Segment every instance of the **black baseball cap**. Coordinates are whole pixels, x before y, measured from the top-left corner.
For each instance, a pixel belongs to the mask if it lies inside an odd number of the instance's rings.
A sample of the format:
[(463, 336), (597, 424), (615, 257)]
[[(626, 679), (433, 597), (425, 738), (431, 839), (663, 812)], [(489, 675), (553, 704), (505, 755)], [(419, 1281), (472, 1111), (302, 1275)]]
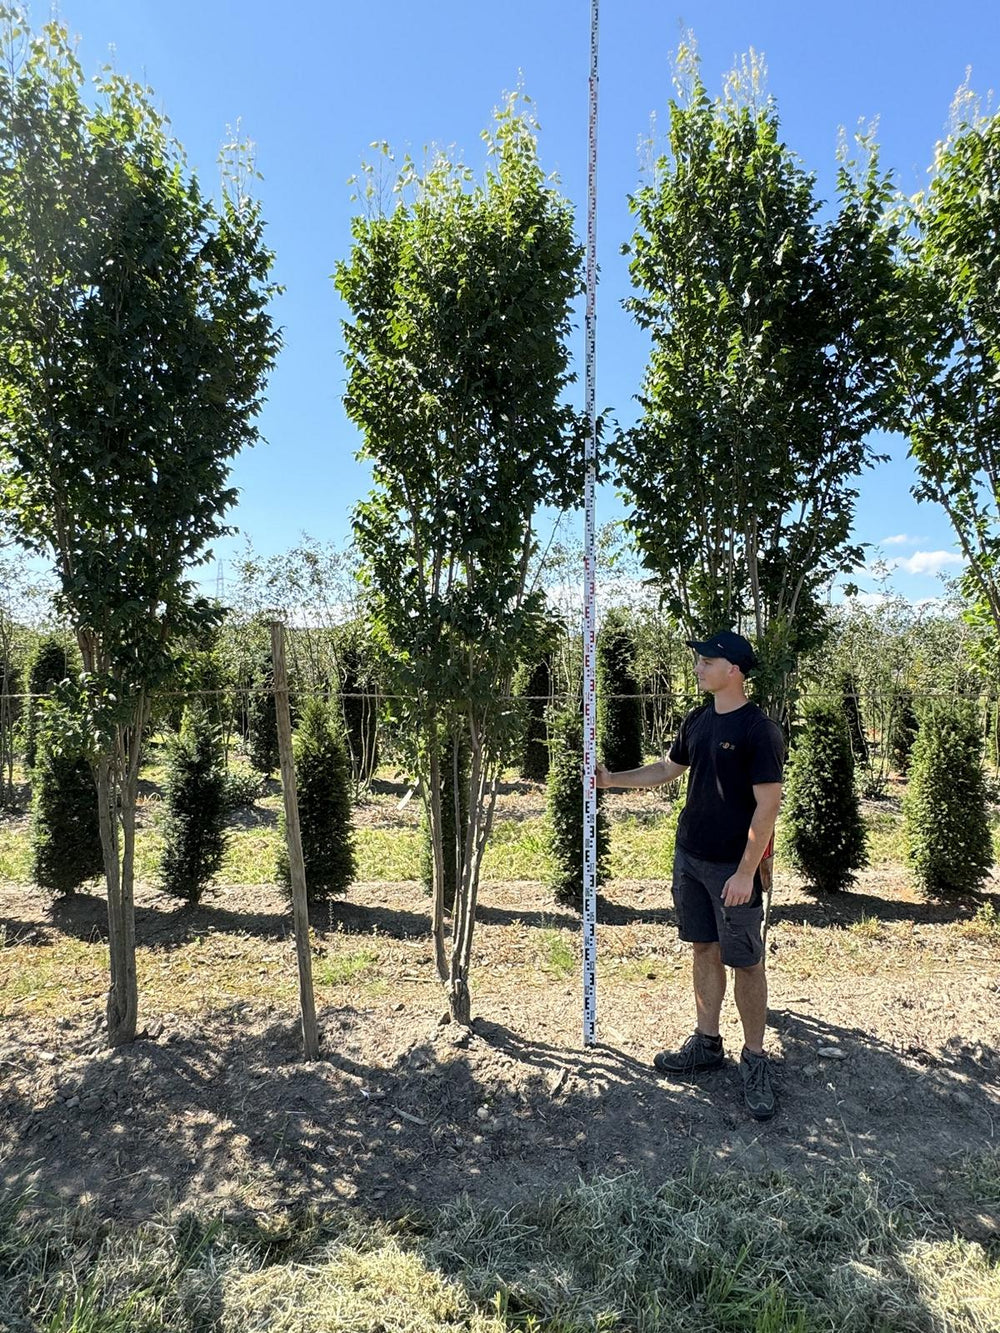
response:
[(758, 664), (752, 646), (748, 640), (730, 630), (721, 630), (702, 642), (690, 640), (685, 643), (703, 657), (716, 657), (725, 659), (738, 667), (745, 675)]

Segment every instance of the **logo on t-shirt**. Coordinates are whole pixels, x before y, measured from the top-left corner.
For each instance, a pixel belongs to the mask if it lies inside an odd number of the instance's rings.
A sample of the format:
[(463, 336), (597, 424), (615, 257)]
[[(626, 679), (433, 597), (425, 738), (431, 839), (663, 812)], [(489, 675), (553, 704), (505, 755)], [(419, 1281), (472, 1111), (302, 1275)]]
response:
[(735, 744), (727, 741), (721, 741), (719, 744), (719, 748), (726, 750), (733, 751), (737, 748)]

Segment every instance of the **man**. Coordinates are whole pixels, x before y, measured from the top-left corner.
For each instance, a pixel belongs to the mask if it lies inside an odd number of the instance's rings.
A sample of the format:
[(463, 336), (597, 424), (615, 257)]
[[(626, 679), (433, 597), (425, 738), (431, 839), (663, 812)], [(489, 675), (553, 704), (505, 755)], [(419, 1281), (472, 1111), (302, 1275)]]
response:
[(692, 943), (696, 1029), (679, 1050), (659, 1052), (652, 1063), (663, 1074), (686, 1075), (720, 1066), (725, 1061), (718, 1023), (726, 987), (726, 966), (734, 968), (736, 1004), (745, 1038), (739, 1065), (747, 1110), (760, 1121), (774, 1115), (775, 1101), (768, 1061), (763, 1046), (768, 1001), (761, 932), (763, 915), (760, 864), (769, 845), (780, 803), (784, 744), (781, 731), (745, 694), (745, 678), (756, 662), (750, 642), (726, 629), (703, 642), (687, 641), (696, 654), (695, 669), (700, 689), (712, 699), (685, 716), (667, 759), (616, 774), (598, 764), (597, 787), (645, 788), (670, 782), (690, 768), (687, 799), (677, 829), (672, 889), (681, 940)]

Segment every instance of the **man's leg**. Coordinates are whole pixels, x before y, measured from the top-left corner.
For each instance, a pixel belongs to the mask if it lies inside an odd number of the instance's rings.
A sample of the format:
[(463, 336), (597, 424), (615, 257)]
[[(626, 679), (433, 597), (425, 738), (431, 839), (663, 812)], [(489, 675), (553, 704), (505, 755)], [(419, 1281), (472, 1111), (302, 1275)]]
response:
[(741, 1054), (739, 1066), (747, 1109), (758, 1120), (769, 1120), (777, 1107), (771, 1080), (769, 1061), (763, 1050), (767, 1003), (767, 989), (766, 974), (763, 961), (752, 966), (735, 968), (735, 999), (744, 1030), (744, 1049)]
[(726, 972), (721, 960), (719, 942), (697, 943), (692, 944), (693, 952), (693, 979), (698, 1032), (710, 1037), (719, 1037), (721, 1008), (726, 988)]
[(746, 1048), (755, 1054), (762, 1054), (767, 1012), (767, 983), (764, 963), (760, 962), (753, 966), (735, 968), (734, 998), (742, 1023)]

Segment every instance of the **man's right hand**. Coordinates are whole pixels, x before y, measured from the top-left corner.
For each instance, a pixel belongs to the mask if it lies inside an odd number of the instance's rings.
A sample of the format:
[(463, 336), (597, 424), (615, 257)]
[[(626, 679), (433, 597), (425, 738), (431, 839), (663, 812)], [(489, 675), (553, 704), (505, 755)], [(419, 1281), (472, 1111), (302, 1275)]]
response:
[(597, 762), (595, 770), (596, 787), (599, 789), (610, 788), (613, 784), (613, 775), (604, 764)]

